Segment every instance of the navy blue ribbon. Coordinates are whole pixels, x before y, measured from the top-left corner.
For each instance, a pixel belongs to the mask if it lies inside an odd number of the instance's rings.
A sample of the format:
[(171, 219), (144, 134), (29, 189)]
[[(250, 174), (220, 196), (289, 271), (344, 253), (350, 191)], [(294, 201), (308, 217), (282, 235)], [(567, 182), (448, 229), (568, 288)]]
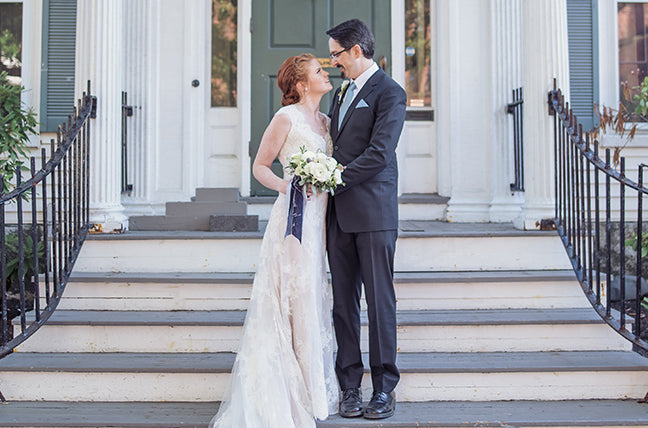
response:
[(303, 215), (305, 200), (303, 190), (303, 186), (299, 185), (300, 177), (294, 176), (289, 186), (290, 190), (289, 194), (288, 209), (287, 223), (285, 237), (292, 235), (299, 240), (301, 244), (302, 233)]

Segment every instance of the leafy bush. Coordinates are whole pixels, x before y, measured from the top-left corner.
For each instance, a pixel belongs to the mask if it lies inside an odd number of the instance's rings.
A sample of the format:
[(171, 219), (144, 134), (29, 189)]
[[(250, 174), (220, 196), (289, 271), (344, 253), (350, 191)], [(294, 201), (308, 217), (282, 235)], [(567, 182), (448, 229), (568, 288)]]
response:
[[(18, 240), (19, 236), (17, 231), (6, 234), (5, 239), (6, 263), (6, 275), (9, 282), (14, 284), (18, 284), (19, 275), (18, 272), (20, 259), (19, 256), (19, 244)], [(25, 276), (31, 276), (35, 270), (34, 268), (33, 257), (34, 253), (33, 248), (33, 242), (30, 231), (26, 230), (23, 233), (23, 263)], [(44, 242), (38, 238), (37, 243), (37, 254), (39, 262), (39, 271), (43, 271), (44, 255)]]
[[(641, 244), (642, 244), (641, 251), (641, 258), (645, 258), (648, 254), (648, 232), (642, 233)], [(638, 247), (638, 235), (636, 234), (629, 238), (625, 241), (625, 245), (630, 247), (639, 254)]]
[[(7, 279), (5, 284), (7, 295), (8, 319), (12, 319), (18, 316), (22, 313), (20, 302), (19, 267), (20, 259), (19, 254), (18, 231), (11, 231), (5, 235), (6, 273)], [(31, 230), (28, 229), (23, 232), (23, 260), (24, 275), (23, 279), (25, 287), (25, 311), (33, 310), (34, 306), (34, 296), (35, 288), (33, 277), (35, 272), (34, 265), (34, 250), (33, 241), (31, 235)], [(39, 232), (36, 248), (39, 268), (39, 272), (43, 272), (46, 268), (45, 252), (44, 243)]]
[(36, 127), (38, 123), (36, 119), (36, 114), (32, 109), (24, 110), (20, 98), (23, 87), (13, 85), (8, 81), (6, 72), (0, 72), (0, 174), (3, 178), (5, 193), (13, 188), (13, 181), (17, 168), (25, 169), (23, 165), (29, 155), (27, 151), (29, 136), (37, 134)]

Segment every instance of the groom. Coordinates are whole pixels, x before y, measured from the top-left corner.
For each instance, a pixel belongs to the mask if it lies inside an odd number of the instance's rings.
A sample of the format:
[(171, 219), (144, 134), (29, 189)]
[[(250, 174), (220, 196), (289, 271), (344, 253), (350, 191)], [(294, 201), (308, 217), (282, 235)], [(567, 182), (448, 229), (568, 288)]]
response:
[[(378, 67), (373, 60), (374, 38), (368, 27), (360, 20), (354, 19), (342, 23), (327, 31), (330, 54), (333, 63), (350, 82), (344, 83), (336, 92), (329, 112), (333, 145), (333, 157), (346, 168), (342, 174), (346, 186), (339, 186), (329, 200), (327, 218), (327, 246), (334, 298), (333, 316), (338, 348), (336, 363), (336, 372), (343, 395), (340, 404), (340, 415), (344, 417), (363, 416), (368, 419), (380, 419), (392, 416), (395, 408), (395, 397), (393, 391), (400, 377), (396, 364), (396, 306), (393, 279), (394, 252), (398, 226), (397, 182), (398, 174), (395, 151), (405, 118), (406, 95), (403, 89)], [(360, 351), (360, 305), (361, 289), (363, 282), (367, 301), (369, 328), (369, 358), (373, 388), (372, 398), (363, 409), (360, 386), (364, 370)]]

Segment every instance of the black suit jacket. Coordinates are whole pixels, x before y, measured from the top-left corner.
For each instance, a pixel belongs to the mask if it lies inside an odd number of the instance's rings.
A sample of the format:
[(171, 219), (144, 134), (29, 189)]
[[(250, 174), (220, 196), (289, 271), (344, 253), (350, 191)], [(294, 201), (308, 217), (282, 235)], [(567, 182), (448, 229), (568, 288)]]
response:
[(331, 119), (331, 135), (334, 147), (333, 157), (346, 168), (342, 174), (346, 186), (338, 186), (329, 202), (334, 204), (334, 209), (329, 205), (329, 213), (334, 212), (338, 223), (344, 232), (351, 233), (387, 230), (394, 230), (398, 228), (398, 212), (397, 189), (398, 175), (396, 149), (405, 118), (406, 102), (406, 92), (390, 77), (379, 69), (368, 80), (353, 100), (338, 131), (338, 117), (340, 105), (338, 97), (339, 89), (335, 93), (329, 112)]

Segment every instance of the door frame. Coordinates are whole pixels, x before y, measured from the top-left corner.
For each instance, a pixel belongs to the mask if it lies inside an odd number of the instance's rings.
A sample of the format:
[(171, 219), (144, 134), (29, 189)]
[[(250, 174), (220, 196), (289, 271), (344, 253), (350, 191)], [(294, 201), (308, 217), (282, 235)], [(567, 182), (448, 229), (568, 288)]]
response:
[[(238, 70), (237, 83), (239, 119), (240, 152), (240, 196), (249, 196), (251, 189), (251, 159), (250, 152), (251, 130), (251, 117), (252, 95), (251, 91), (252, 73), (251, 65), (252, 61), (252, 33), (249, 28), (252, 18), (252, 0), (240, 0), (238, 7)], [(405, 82), (405, 59), (401, 52), (404, 45), (404, 0), (390, 0), (391, 12), (391, 62), (392, 78), (404, 88)]]

